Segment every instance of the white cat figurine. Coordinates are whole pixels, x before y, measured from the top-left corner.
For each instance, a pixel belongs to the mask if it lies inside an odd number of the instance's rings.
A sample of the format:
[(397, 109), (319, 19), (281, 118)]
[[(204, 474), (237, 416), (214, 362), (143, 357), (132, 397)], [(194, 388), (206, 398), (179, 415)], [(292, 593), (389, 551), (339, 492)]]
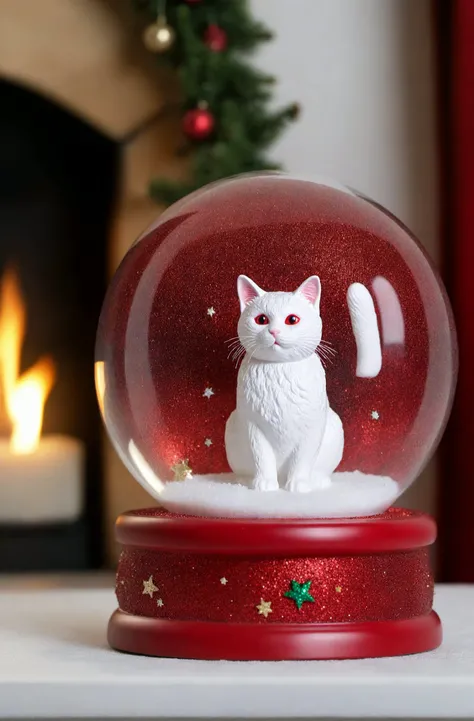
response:
[(246, 352), (238, 374), (236, 409), (231, 414), (226, 424), (225, 443), (229, 465), (237, 476), (247, 478), (251, 487), (262, 492), (284, 488), (290, 491), (307, 492), (330, 485), (332, 474), (341, 461), (344, 445), (343, 427), (340, 418), (329, 406), (324, 368), (316, 351), (321, 341), (322, 325), (320, 314), (321, 283), (317, 276), (311, 276), (294, 292), (265, 292), (246, 276), (240, 275), (237, 282), (241, 311), (238, 327), (238, 337)]

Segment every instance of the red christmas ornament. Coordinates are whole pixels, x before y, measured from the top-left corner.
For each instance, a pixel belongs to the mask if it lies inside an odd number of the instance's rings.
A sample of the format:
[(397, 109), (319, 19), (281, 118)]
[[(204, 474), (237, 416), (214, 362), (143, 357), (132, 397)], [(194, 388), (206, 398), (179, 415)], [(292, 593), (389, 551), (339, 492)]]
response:
[(207, 138), (213, 131), (215, 124), (215, 119), (211, 112), (204, 108), (196, 108), (186, 112), (183, 118), (182, 123), (183, 132), (190, 138), (196, 140), (202, 140)]
[(204, 40), (209, 49), (215, 52), (221, 52), (226, 49), (227, 45), (227, 35), (225, 31), (216, 24), (211, 24), (207, 29), (204, 35)]

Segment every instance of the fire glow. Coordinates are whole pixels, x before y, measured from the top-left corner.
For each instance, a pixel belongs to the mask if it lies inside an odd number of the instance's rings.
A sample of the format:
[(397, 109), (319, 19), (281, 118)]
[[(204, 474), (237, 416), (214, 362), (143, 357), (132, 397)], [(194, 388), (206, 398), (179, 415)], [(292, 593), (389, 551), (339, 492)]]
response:
[(20, 455), (32, 454), (38, 447), (42, 429), (45, 404), (55, 381), (55, 367), (52, 358), (48, 356), (42, 357), (30, 368), (20, 375), (22, 349), (26, 330), (26, 311), (17, 276), (13, 270), (8, 269), (3, 276), (0, 289), (0, 383), (2, 394), (3, 409), (6, 413), (11, 424), (10, 448), (12, 453)]

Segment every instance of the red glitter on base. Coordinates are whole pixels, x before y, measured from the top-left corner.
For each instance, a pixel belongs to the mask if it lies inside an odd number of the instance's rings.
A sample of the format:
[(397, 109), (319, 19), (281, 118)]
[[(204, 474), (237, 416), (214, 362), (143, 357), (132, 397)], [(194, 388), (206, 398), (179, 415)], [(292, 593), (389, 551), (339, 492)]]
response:
[[(117, 649), (137, 653), (174, 657), (271, 660), (305, 658), (345, 658), (407, 654), (435, 648), (442, 641), (439, 620), (432, 610), (433, 580), (429, 565), (428, 548), (436, 536), (435, 522), (426, 515), (394, 508), (380, 516), (363, 519), (266, 521), (262, 520), (214, 519), (174, 515), (155, 508), (122, 515), (117, 524), (117, 536), (123, 547), (117, 575), (117, 595), (120, 610), (110, 619), (109, 642)], [(314, 601), (302, 603), (301, 609), (286, 595), (292, 581), (311, 582), (310, 594)]]

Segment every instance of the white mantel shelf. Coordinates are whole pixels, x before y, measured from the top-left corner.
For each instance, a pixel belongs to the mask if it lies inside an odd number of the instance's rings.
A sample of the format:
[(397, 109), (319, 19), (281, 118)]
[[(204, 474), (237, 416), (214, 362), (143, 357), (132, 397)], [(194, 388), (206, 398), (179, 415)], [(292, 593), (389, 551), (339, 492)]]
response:
[(115, 606), (111, 578), (88, 578), (60, 583), (43, 579), (4, 580), (0, 584), (0, 718), (143, 718), (348, 718), (474, 718), (474, 586), (438, 587), (435, 605), (444, 622), (445, 639), (441, 649), (424, 655), (387, 659), (329, 662), (289, 662), (267, 663), (204, 662), (138, 657), (116, 653), (107, 647), (105, 634), (108, 618)]

